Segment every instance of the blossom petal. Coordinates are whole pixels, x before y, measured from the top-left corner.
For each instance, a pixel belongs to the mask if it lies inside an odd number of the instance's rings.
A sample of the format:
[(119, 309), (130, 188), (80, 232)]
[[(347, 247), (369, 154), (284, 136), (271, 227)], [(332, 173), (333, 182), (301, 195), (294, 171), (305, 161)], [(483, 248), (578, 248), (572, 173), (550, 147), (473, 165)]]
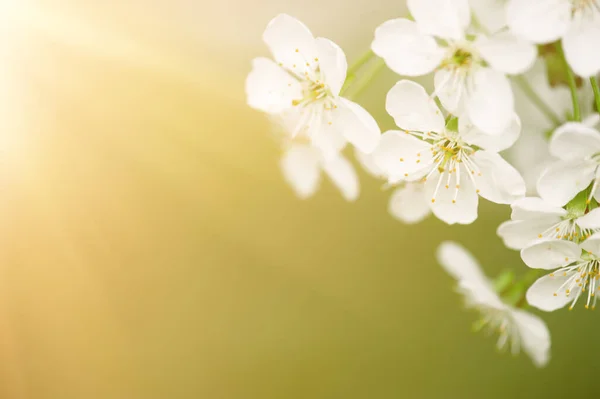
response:
[(477, 283), (489, 281), (482, 271), (479, 264), (472, 254), (461, 245), (451, 241), (445, 241), (440, 244), (437, 250), (436, 255), (437, 261), (446, 271), (449, 274), (458, 281), (471, 281)]
[(344, 148), (347, 143), (339, 128), (341, 124), (335, 124), (335, 122), (330, 125), (328, 120), (322, 114), (320, 118), (316, 113), (313, 118), (307, 122), (306, 128), (307, 133), (311, 140), (311, 144), (316, 148), (320, 150), (323, 156), (327, 160), (329, 160), (336, 156)]
[(378, 145), (381, 135), (380, 129), (374, 118), (360, 105), (344, 98), (340, 98), (333, 123), (336, 127), (348, 141), (364, 153), (371, 153)]
[(280, 14), (270, 21), (263, 34), (263, 39), (271, 51), (276, 61), (289, 69), (302, 76), (307, 72), (313, 73), (318, 63), (314, 60), (319, 56), (315, 39), (309, 29), (300, 21), (286, 14)]
[(415, 22), (405, 19), (395, 19), (387, 21), (378, 27), (375, 32), (375, 38), (371, 46), (374, 53), (385, 60), (388, 67), (395, 72), (401, 75), (410, 76), (421, 76), (432, 72), (441, 62), (446, 52), (437, 43), (433, 37), (422, 33)]
[(512, 212), (510, 217), (514, 220), (533, 220), (548, 219), (552, 222), (558, 223), (562, 217), (567, 215), (567, 211), (561, 207), (555, 206), (538, 197), (526, 197), (518, 200), (511, 204)]
[(448, 170), (441, 175), (437, 171), (425, 182), (425, 191), (430, 203), (431, 208), (436, 217), (448, 224), (469, 224), (475, 221), (477, 217), (478, 200), (478, 196), (472, 182), (466, 175), (467, 171), (462, 171), (463, 178), (457, 183), (458, 173), (453, 173), (448, 176)]
[(400, 221), (409, 224), (413, 224), (418, 223), (425, 219), (431, 213), (428, 200), (425, 196), (424, 189), (424, 185), (421, 183), (407, 183), (402, 187), (396, 189), (389, 200), (388, 210), (390, 214)]
[(483, 58), (493, 69), (508, 74), (521, 74), (528, 70), (533, 64), (537, 55), (537, 48), (530, 42), (518, 38), (509, 32), (504, 31), (489, 38), (483, 37), (476, 42), (476, 47)]
[(338, 188), (347, 201), (353, 201), (357, 199), (359, 194), (359, 181), (355, 170), (350, 162), (345, 158), (341, 156), (337, 156), (324, 164), (323, 167), (324, 171), (327, 175)]
[(547, 43), (552, 42), (562, 37), (567, 31), (570, 25), (571, 19), (571, 0), (510, 0), (507, 6), (507, 23), (512, 32), (519, 36), (536, 43)]
[(502, 134), (514, 120), (514, 99), (512, 89), (509, 81), (504, 74), (488, 68), (482, 68), (475, 72), (472, 78), (473, 90), (466, 103), (466, 110), (472, 123), (484, 132), (488, 134)]
[(386, 111), (394, 118), (396, 125), (405, 130), (424, 132), (441, 132), (444, 130), (445, 122), (443, 115), (437, 106), (434, 100), (430, 97), (422, 86), (414, 82), (407, 80), (400, 81), (388, 92), (386, 100)]
[(597, 75), (600, 71), (600, 58), (597, 51), (590, 48), (590, 43), (600, 43), (600, 13), (598, 10), (598, 4), (588, 6), (596, 8), (588, 19), (584, 18), (578, 23), (573, 23), (563, 39), (564, 50), (567, 61), (575, 73), (582, 77), (588, 77)]
[(529, 288), (526, 294), (526, 298), (529, 304), (543, 311), (550, 312), (562, 308), (573, 300), (574, 296), (576, 296), (580, 288), (575, 286), (568, 296), (566, 293), (566, 287), (562, 287), (565, 282), (571, 277), (571, 274), (567, 274), (567, 276), (550, 274), (540, 278)]
[(506, 26), (505, 9), (506, 5), (504, 0), (470, 0), (469, 3), (473, 12), (476, 17), (478, 22), (484, 26), (487, 31), (494, 33), (500, 30)]
[(537, 367), (542, 367), (547, 364), (550, 358), (550, 350), (551, 342), (549, 329), (543, 320), (537, 316), (525, 311), (515, 308), (512, 312), (512, 316), (516, 324), (523, 349), (530, 357)]
[(555, 221), (551, 219), (540, 219), (538, 220), (533, 219), (529, 220), (517, 220), (504, 222), (497, 228), (497, 233), (502, 239), (504, 243), (508, 248), (516, 250), (521, 250), (539, 239), (541, 234), (545, 232), (555, 224)]
[(446, 39), (460, 40), (464, 38), (464, 32), (469, 25), (471, 20), (471, 14), (468, 0), (408, 0), (407, 4), (411, 14), (423, 32)]
[(405, 177), (419, 170), (425, 165), (429, 165), (432, 161), (431, 148), (430, 144), (411, 135), (404, 132), (396, 131), (388, 131), (382, 135), (378, 146), (373, 153), (373, 158), (378, 167), (385, 173), (386, 177), (398, 178)]
[(385, 176), (384, 172), (379, 168), (374, 159), (373, 154), (366, 154), (362, 152), (355, 148), (355, 157), (359, 163), (367, 173), (376, 178), (384, 178)]
[(507, 162), (497, 153), (482, 150), (477, 152), (470, 157), (480, 171), (474, 174), (475, 183), (480, 195), (490, 201), (501, 204), (510, 204), (520, 198), (525, 196), (526, 189), (524, 180), (516, 169)]
[(321, 172), (320, 161), (320, 154), (317, 150), (307, 145), (294, 145), (286, 152), (281, 160), (281, 166), (284, 177), (294, 190), (298, 197), (305, 199), (313, 195), (319, 187)]
[(596, 208), (591, 211), (585, 215), (581, 217), (576, 220), (576, 224), (581, 228), (586, 229), (600, 229), (600, 208)]
[(531, 268), (551, 270), (568, 265), (579, 259), (581, 252), (580, 247), (573, 242), (565, 240), (553, 239), (548, 240), (542, 240), (525, 248), (521, 252), (521, 257), (525, 264)]
[(550, 142), (549, 148), (552, 155), (561, 159), (569, 159), (585, 157), (600, 152), (600, 132), (597, 130), (582, 123), (574, 122), (568, 122), (556, 129)]
[(587, 161), (584, 159), (572, 159), (574, 160), (559, 161), (552, 164), (542, 173), (537, 183), (537, 191), (544, 200), (556, 206), (563, 206), (576, 196), (578, 193), (587, 188), (594, 177), (594, 173), (596, 166), (594, 162)]
[(581, 248), (582, 248), (588, 252), (592, 253), (596, 255), (600, 255), (600, 233), (595, 233), (589, 237), (584, 241), (580, 244)]
[(294, 99), (302, 98), (302, 88), (297, 80), (271, 60), (266, 58), (255, 58), (252, 63), (253, 67), (246, 80), (245, 87), (248, 105), (251, 107), (267, 113), (275, 114), (292, 107), (292, 103)]
[(342, 49), (336, 44), (330, 40), (325, 38), (317, 38), (316, 43), (318, 54), (319, 69), (322, 75), (322, 79), (327, 85), (334, 96), (337, 96), (340, 92), (345, 82), (348, 65), (346, 57)]
[(490, 151), (495, 152), (499, 152), (510, 148), (519, 138), (521, 131), (521, 124), (520, 119), (515, 112), (512, 122), (503, 133), (496, 135), (490, 135), (485, 133), (471, 123), (467, 116), (461, 116), (459, 119), (459, 132), (464, 141)]
[(459, 73), (446, 69), (440, 69), (434, 73), (434, 81), (435, 93), (439, 99), (444, 108), (454, 115), (461, 115), (464, 113), (465, 101), (467, 91), (466, 82), (466, 78)]

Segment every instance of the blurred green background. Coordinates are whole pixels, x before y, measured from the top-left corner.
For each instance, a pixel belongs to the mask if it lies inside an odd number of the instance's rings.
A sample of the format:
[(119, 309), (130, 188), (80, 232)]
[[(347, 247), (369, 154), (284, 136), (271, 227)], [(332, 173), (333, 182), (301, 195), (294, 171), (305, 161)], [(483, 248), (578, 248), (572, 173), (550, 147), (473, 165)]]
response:
[[(479, 220), (472, 226), (450, 227), (434, 219), (410, 228), (395, 221), (386, 212), (388, 193), (381, 190), (381, 183), (361, 173), (362, 194), (357, 203), (347, 204), (327, 181), (311, 201), (299, 201), (285, 184), (278, 169), (280, 151), (263, 116), (246, 107), (243, 86), (253, 56), (268, 54), (259, 37), (269, 19), (282, 10), (300, 18), (318, 35), (329, 37), (346, 49), (350, 62), (369, 46), (374, 28), (384, 20), (406, 14), (402, 1), (229, 1), (122, 1), (40, 1), (6, 3), (3, 41), (0, 200), (0, 397), (13, 399), (316, 398), (458, 398), (565, 397), (594, 394), (598, 350), (596, 314), (583, 308), (544, 315), (553, 336), (552, 361), (546, 369), (537, 370), (524, 355), (517, 358), (496, 353), (495, 338), (469, 331), (476, 314), (465, 312), (451, 280), (435, 262), (434, 251), (442, 239), (460, 241), (478, 257), (490, 277), (507, 268), (526, 273), (517, 253), (505, 249), (495, 234), (496, 226), (509, 216), (509, 208), (482, 203)], [(358, 101), (374, 113), (383, 129), (393, 127), (383, 110), (384, 94), (398, 78), (387, 70)]]

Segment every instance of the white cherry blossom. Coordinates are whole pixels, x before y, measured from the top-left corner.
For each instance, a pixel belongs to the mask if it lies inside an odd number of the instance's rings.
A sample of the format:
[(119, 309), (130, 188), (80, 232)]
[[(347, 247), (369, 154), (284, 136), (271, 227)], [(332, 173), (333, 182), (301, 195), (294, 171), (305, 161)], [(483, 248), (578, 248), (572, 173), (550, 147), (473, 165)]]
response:
[(451, 276), (458, 281), (457, 291), (464, 295), (467, 307), (476, 309), (482, 314), (482, 323), (491, 331), (499, 331), (500, 335), (497, 344), (498, 349), (510, 348), (512, 354), (517, 354), (521, 349), (528, 354), (536, 366), (543, 367), (548, 363), (550, 356), (550, 333), (545, 323), (537, 316), (508, 304), (497, 294), (488, 278), (484, 275), (478, 263), (468, 251), (461, 246), (453, 242), (443, 242), (437, 250), (437, 260)]
[(415, 21), (401, 18), (388, 21), (377, 28), (372, 46), (373, 51), (385, 60), (390, 69), (401, 75), (420, 76), (434, 72), (435, 93), (448, 111), (456, 115), (466, 114), (473, 124), (486, 134), (501, 134), (508, 129), (513, 121), (514, 111), (514, 100), (510, 82), (506, 76), (525, 72), (534, 62), (537, 52), (535, 46), (514, 36), (509, 31), (502, 31), (489, 37), (483, 34), (466, 35), (471, 19), (471, 11), (467, 0), (408, 0), (408, 6)]
[(600, 132), (592, 126), (598, 123), (598, 116), (596, 113), (582, 123), (576, 122), (568, 122), (557, 129), (552, 136), (549, 148), (551, 154), (560, 159), (546, 168), (540, 177), (537, 185), (538, 193), (547, 201), (557, 206), (563, 206), (593, 182), (593, 186), (590, 195), (590, 200), (592, 195), (596, 198), (600, 198), (598, 189), (600, 178)]
[(364, 152), (371, 152), (377, 144), (380, 136), (380, 130), (376, 122), (368, 112), (357, 104), (339, 95), (346, 79), (347, 63), (345, 55), (341, 48), (326, 38), (315, 38), (306, 26), (291, 16), (281, 14), (273, 19), (268, 25), (263, 35), (263, 39), (271, 51), (275, 61), (262, 57), (253, 60), (253, 68), (246, 80), (246, 91), (248, 104), (252, 107), (272, 115), (284, 114), (287, 119), (295, 121), (295, 126), (292, 130), (293, 137), (302, 132), (311, 138), (313, 145), (320, 149), (327, 158), (335, 157), (340, 148), (348, 141)]
[(507, 22), (512, 31), (517, 35), (538, 44), (549, 43), (562, 38), (565, 55), (570, 65), (576, 74), (585, 77), (590, 77), (600, 72), (600, 58), (597, 53), (600, 49), (600, 0), (510, 0), (507, 9)]
[(600, 268), (600, 233), (596, 233), (579, 244), (571, 241), (554, 239), (542, 240), (521, 250), (521, 258), (531, 268), (550, 270), (557, 269), (552, 273), (540, 278), (530, 287), (527, 293), (527, 299), (530, 304), (544, 311), (554, 311), (570, 304), (571, 310), (582, 297), (586, 308), (595, 307), (599, 288)]
[(553, 239), (579, 240), (580, 238), (589, 236), (600, 229), (600, 208), (597, 208), (586, 214), (584, 210), (574, 209), (566, 210), (561, 207), (555, 206), (537, 197), (526, 197), (516, 201), (511, 205), (512, 209), (511, 221), (504, 222), (499, 227), (497, 233), (503, 240), (505, 245), (512, 249), (520, 250), (542, 238)]
[[(477, 218), (478, 196), (500, 204), (509, 204), (525, 195), (525, 184), (519, 173), (497, 153), (510, 147), (520, 135), (520, 121), (514, 114), (512, 124), (502, 135), (492, 136), (483, 133), (471, 124), (467, 117), (460, 117), (457, 132), (446, 128), (443, 114), (421, 85), (407, 80), (401, 80), (388, 92), (385, 108), (402, 130), (392, 130), (383, 134), (379, 145), (373, 153), (373, 160), (392, 184), (404, 180), (422, 184), (426, 200), (433, 213), (440, 219), (449, 224), (470, 224)], [(412, 200), (417, 201), (416, 195)]]
[(325, 174), (339, 190), (344, 198), (348, 201), (353, 201), (357, 199), (359, 194), (359, 183), (357, 175), (351, 163), (339, 153), (331, 158), (325, 158), (318, 149), (310, 145), (293, 143), (285, 153), (281, 160), (281, 168), (286, 181), (289, 183), (299, 198), (305, 199), (315, 194), (319, 187), (322, 179), (322, 175)]

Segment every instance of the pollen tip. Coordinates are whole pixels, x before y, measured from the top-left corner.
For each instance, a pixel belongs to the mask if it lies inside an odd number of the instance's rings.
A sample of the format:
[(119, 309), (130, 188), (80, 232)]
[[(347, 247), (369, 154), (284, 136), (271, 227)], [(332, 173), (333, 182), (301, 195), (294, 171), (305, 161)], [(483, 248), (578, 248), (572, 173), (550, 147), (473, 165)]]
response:
[(299, 51), (298, 47), (297, 49), (296, 47), (295, 52), (298, 53)]
[(544, 235), (540, 234), (539, 233), (538, 238), (542, 238), (543, 236)]
[(558, 296), (557, 293), (553, 293), (553, 296), (556, 296), (554, 297)]
[(435, 199), (432, 199), (431, 202), (434, 203), (435, 203)]
[(456, 202), (456, 200), (452, 200), (452, 203), (455, 204)]

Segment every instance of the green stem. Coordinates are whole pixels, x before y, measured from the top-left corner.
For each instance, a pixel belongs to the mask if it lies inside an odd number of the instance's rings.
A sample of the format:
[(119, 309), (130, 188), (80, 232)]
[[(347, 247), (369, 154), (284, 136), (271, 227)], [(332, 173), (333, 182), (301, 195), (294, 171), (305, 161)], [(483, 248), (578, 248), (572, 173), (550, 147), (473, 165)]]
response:
[(371, 82), (376, 75), (382, 70), (385, 65), (383, 59), (378, 58), (373, 64), (373, 66), (363, 74), (359, 80), (354, 83), (351, 87), (346, 87), (342, 90), (342, 94), (348, 99), (352, 100), (358, 96)]
[(561, 58), (567, 77), (568, 82), (571, 94), (573, 105), (573, 120), (579, 122), (581, 121), (581, 115), (579, 102), (577, 92), (577, 87), (576, 83), (575, 76), (566, 59), (562, 46), (560, 41), (556, 43), (556, 48), (558, 53)]
[(519, 86), (525, 94), (538, 108), (554, 125), (560, 125), (562, 122), (560, 118), (544, 101), (533, 89), (523, 75), (514, 77), (514, 79)]
[(366, 63), (372, 59), (375, 55), (372, 50), (369, 50), (366, 52), (348, 68), (347, 75), (348, 77), (353, 76), (355, 76), (357, 71)]
[(590, 80), (594, 94), (596, 109), (599, 114), (600, 112), (600, 91), (596, 77), (595, 76), (590, 78)]

